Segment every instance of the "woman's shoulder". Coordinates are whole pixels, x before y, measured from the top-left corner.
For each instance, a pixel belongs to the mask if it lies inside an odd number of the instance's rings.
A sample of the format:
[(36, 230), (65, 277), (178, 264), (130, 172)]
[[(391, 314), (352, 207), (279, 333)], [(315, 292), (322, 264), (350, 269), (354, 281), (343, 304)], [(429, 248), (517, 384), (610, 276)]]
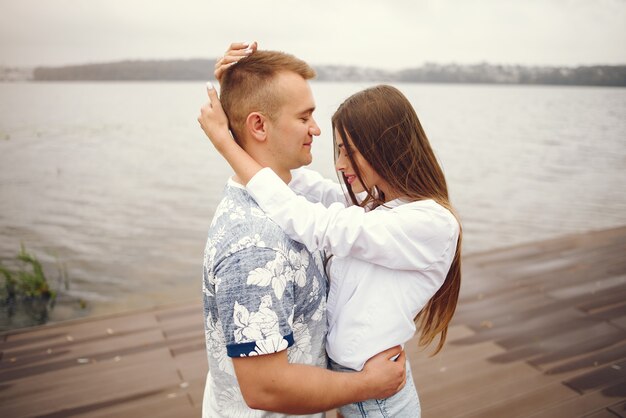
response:
[(453, 235), (458, 235), (460, 228), (459, 222), (455, 215), (448, 209), (434, 200), (429, 199), (414, 201), (405, 201), (391, 209), (391, 210), (405, 215), (407, 219), (414, 219), (421, 223), (425, 223), (434, 232), (447, 232)]
[(432, 199), (428, 199), (418, 200), (413, 201), (402, 199), (396, 199), (391, 206), (392, 210), (402, 211), (409, 210), (415, 210), (427, 212), (438, 213), (446, 213), (453, 216), (451, 212), (446, 208)]

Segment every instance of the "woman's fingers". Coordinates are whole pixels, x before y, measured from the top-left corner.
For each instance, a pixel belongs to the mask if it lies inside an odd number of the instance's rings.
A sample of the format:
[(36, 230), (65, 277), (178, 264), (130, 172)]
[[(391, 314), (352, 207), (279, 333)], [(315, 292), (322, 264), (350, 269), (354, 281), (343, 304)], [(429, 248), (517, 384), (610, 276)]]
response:
[(206, 84), (207, 92), (209, 98), (209, 102), (211, 106), (213, 109), (221, 112), (222, 110), (221, 103), (218, 96), (216, 91), (212, 83), (211, 82), (207, 82)]
[(250, 48), (245, 48), (247, 49), (235, 50), (230, 50), (226, 52), (224, 56), (227, 57), (231, 57), (234, 59), (241, 58), (249, 55), (254, 52), (254, 50)]
[(214, 76), (217, 81), (221, 83), (223, 74), (224, 74), (225, 70), (235, 63), (233, 62), (227, 64), (223, 64), (225, 63), (221, 62), (223, 59), (219, 61), (216, 64), (214, 72)]
[(256, 41), (251, 42), (237, 43), (231, 44), (229, 48), (221, 58), (216, 62), (215, 67), (214, 75), (216, 79), (221, 82), (221, 78), (227, 68), (239, 61), (241, 59), (248, 56), (257, 50), (258, 45)]
[(248, 55), (239, 56), (237, 55), (227, 55), (225, 56), (220, 58), (216, 63), (215, 67), (216, 69), (222, 66), (233, 63), (238, 61), (242, 58), (248, 56)]
[(257, 50), (258, 44), (255, 40), (251, 42), (233, 43), (226, 52), (225, 55), (240, 53), (242, 52), (246, 54), (249, 54)]
[(211, 82), (207, 82), (206, 87), (208, 99), (207, 103), (201, 107), (201, 113), (198, 119), (203, 126), (208, 126), (214, 124), (218, 124), (227, 120), (216, 90)]
[(239, 42), (231, 43), (227, 51), (227, 52), (232, 51), (245, 49), (251, 46), (255, 41), (251, 42)]

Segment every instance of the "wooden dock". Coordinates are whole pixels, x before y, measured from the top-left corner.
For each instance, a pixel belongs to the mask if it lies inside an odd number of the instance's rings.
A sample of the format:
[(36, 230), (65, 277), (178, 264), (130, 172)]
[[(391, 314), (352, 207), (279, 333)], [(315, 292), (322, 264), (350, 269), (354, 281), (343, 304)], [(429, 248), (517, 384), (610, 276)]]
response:
[[(407, 349), (421, 401), (423, 417), (583, 417), (597, 418), (626, 416), (626, 227), (568, 237), (469, 256), (465, 259), (462, 296), (446, 347), (440, 354), (432, 358), (409, 343)], [(90, 318), (0, 334), (0, 416), (4, 418), (36, 417), (199, 417), (207, 367), (202, 324), (202, 309), (198, 301), (105, 317)]]

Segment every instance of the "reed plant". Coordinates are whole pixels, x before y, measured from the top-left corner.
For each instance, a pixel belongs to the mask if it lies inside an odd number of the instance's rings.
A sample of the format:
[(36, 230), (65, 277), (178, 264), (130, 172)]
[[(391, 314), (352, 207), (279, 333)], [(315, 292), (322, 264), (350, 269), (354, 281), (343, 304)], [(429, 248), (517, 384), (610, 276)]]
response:
[[(9, 320), (18, 311), (23, 310), (35, 323), (43, 323), (47, 321), (49, 311), (54, 307), (57, 292), (51, 288), (41, 263), (36, 256), (30, 253), (21, 244), (20, 251), (13, 261), (10, 267), (0, 261), (0, 278), (5, 283), (0, 283), (0, 306)], [(61, 270), (61, 277), (66, 281), (64, 270)]]

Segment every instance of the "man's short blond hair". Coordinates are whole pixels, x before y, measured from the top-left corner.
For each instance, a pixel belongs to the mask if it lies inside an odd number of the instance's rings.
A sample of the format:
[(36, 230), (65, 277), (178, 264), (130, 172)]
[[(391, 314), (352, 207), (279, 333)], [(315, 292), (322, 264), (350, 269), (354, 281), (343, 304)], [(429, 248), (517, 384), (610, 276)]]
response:
[(275, 82), (275, 76), (280, 72), (293, 72), (308, 80), (315, 77), (315, 71), (305, 62), (292, 55), (276, 51), (256, 51), (230, 67), (223, 75), (220, 92), (222, 106), (229, 119), (231, 131), (238, 143), (242, 146), (242, 143), (246, 119), (251, 112), (260, 112), (271, 120), (275, 120), (283, 103), (280, 87)]

